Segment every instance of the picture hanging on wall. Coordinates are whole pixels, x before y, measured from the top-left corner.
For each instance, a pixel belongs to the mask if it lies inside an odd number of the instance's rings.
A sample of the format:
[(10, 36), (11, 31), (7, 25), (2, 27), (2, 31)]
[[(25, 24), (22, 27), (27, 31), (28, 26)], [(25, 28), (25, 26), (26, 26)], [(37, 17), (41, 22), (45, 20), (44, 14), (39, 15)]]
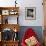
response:
[(26, 7), (25, 10), (25, 18), (28, 20), (35, 20), (36, 18), (36, 8), (34, 7)]

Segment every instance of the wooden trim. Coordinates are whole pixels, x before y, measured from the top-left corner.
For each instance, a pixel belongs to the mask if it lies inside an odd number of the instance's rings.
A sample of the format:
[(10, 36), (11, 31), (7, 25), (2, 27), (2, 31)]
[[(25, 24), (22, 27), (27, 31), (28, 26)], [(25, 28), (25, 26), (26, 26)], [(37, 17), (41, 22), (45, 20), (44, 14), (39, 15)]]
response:
[(2, 10), (5, 9), (3, 10), (10, 9), (19, 9), (19, 7), (0, 7), (0, 10)]

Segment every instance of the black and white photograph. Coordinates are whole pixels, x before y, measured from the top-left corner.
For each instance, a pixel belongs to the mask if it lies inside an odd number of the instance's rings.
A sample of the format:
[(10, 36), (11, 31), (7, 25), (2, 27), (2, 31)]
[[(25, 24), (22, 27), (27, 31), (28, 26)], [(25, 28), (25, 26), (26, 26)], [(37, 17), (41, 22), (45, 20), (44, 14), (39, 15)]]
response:
[(26, 7), (25, 10), (26, 13), (25, 14), (26, 17), (24, 18), (31, 20), (35, 20), (36, 18), (36, 8), (34, 7)]

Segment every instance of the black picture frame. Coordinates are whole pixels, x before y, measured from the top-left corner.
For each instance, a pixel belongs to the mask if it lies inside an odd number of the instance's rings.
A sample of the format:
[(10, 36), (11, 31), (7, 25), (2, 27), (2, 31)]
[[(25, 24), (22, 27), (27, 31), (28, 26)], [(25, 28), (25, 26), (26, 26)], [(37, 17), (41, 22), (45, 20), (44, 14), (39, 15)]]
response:
[(28, 20), (35, 20), (36, 18), (36, 8), (34, 7), (26, 7), (25, 10), (25, 18)]

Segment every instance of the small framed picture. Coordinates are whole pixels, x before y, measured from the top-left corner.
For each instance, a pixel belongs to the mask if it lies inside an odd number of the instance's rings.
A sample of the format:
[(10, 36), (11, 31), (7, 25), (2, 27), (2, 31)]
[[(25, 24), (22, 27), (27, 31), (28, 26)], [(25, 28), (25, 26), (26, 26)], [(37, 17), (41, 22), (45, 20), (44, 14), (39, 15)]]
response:
[(25, 10), (25, 18), (28, 20), (35, 20), (36, 18), (36, 8), (34, 7), (26, 7)]
[(2, 15), (9, 15), (9, 10), (2, 10)]

